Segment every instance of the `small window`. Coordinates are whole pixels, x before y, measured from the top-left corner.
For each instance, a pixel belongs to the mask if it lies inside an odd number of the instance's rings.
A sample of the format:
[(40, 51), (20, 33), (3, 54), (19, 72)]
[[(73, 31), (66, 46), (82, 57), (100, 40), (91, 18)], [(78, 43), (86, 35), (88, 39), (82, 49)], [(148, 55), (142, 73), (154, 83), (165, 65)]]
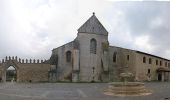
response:
[(167, 62), (165, 62), (165, 67), (167, 67)]
[(162, 66), (162, 61), (160, 61), (160, 66)]
[(66, 60), (67, 62), (71, 62), (71, 51), (67, 51), (66, 54)]
[(156, 60), (156, 65), (158, 65), (158, 60)]
[(148, 74), (150, 74), (150, 69), (148, 69)]
[(116, 57), (117, 55), (116, 51), (115, 53), (114, 51), (113, 58), (113, 62), (116, 62), (116, 58), (118, 57)]
[(146, 57), (143, 57), (143, 63), (146, 63)]
[(149, 64), (152, 64), (152, 60), (153, 59), (149, 58)]
[(127, 59), (129, 62), (129, 55), (127, 55)]
[(168, 67), (170, 67), (170, 63), (168, 63)]

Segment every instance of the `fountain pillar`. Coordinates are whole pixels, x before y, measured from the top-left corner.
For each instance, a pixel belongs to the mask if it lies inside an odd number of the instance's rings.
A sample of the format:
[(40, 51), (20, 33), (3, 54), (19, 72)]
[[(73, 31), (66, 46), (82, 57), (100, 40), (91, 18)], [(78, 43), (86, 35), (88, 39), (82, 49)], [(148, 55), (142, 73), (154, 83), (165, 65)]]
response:
[(164, 82), (165, 78), (165, 72), (162, 72), (161, 76), (162, 74), (162, 80), (160, 81)]

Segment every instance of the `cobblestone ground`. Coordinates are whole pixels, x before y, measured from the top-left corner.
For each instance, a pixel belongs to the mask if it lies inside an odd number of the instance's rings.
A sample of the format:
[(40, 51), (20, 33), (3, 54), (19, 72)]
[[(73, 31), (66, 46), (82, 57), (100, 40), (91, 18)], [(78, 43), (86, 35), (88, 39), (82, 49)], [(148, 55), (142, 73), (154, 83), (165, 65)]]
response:
[(108, 84), (106, 83), (31, 83), (33, 84), (27, 83), (0, 83), (0, 100), (170, 100), (170, 83), (166, 82), (148, 82), (150, 83), (145, 83), (147, 87), (153, 90), (153, 94), (146, 96), (125, 97), (120, 97), (110, 96), (103, 94), (103, 90), (108, 87)]

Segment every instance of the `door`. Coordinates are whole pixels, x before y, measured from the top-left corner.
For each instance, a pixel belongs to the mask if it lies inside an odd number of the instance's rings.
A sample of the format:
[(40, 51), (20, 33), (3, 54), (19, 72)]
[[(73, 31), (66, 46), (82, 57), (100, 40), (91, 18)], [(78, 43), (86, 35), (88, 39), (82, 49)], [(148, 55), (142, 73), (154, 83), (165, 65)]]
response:
[(161, 81), (162, 79), (162, 74), (159, 73), (158, 76), (158, 81)]

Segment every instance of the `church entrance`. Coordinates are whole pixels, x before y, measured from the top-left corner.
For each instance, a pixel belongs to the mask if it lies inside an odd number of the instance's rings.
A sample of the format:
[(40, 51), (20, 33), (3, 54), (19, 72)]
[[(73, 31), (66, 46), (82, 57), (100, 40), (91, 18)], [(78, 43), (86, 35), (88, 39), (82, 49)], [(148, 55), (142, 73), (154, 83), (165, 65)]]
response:
[(9, 66), (6, 70), (6, 81), (9, 82), (13, 82), (17, 80), (17, 71), (15, 67), (13, 66)]
[(162, 74), (159, 73), (158, 76), (158, 81), (162, 81)]

